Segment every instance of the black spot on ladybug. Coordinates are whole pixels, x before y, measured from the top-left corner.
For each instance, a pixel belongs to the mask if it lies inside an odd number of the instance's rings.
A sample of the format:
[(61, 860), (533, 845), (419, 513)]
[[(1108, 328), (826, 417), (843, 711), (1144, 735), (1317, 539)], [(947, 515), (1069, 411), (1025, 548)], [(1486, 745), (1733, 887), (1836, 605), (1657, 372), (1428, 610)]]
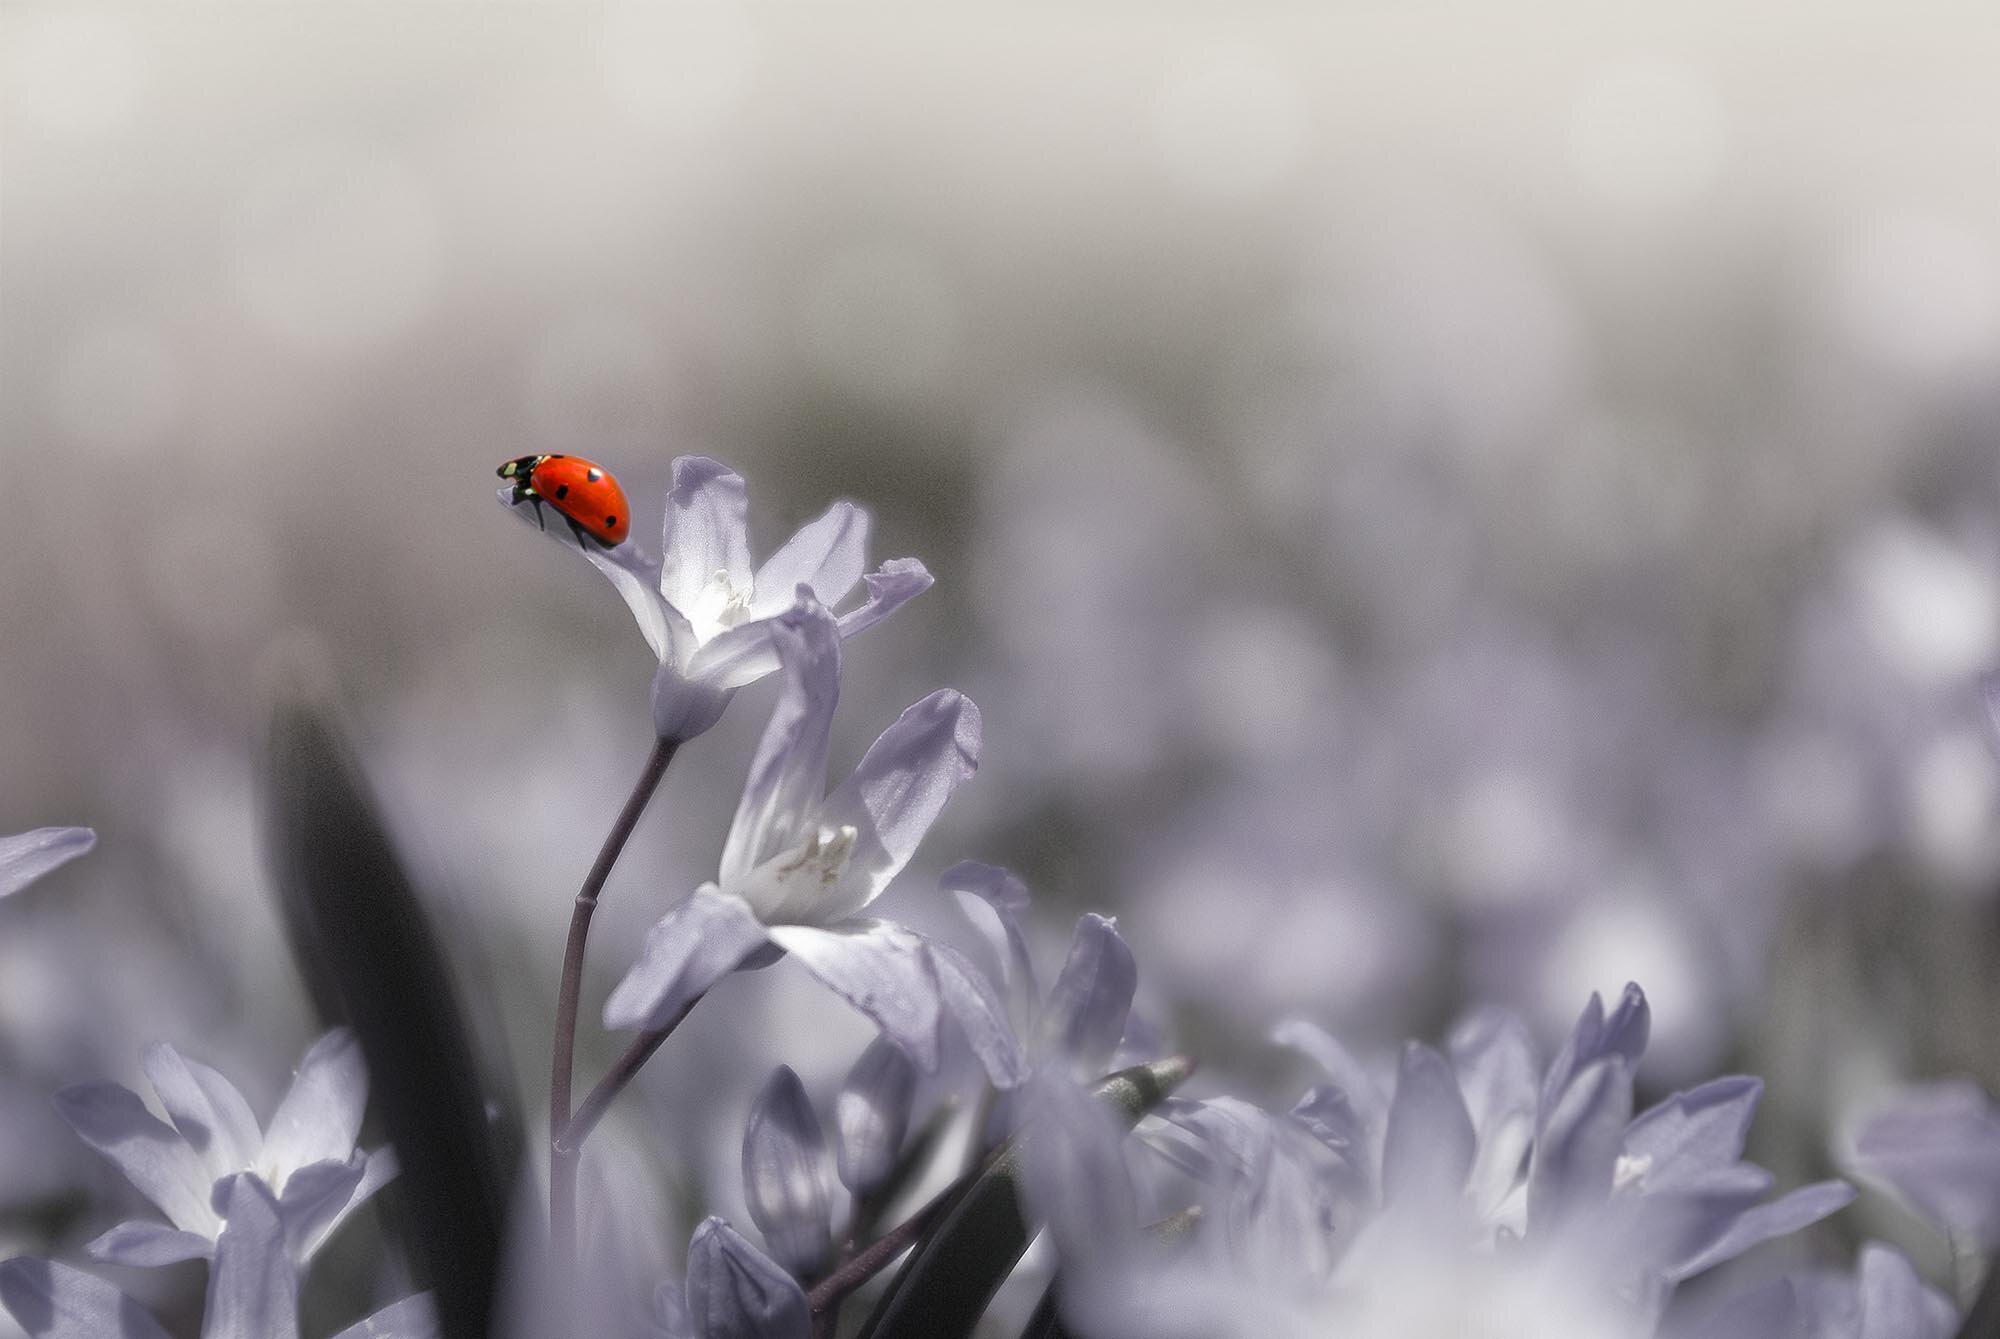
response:
[(617, 517), (614, 515), (606, 517), (605, 523), (607, 527), (615, 527), (617, 523)]
[(603, 474), (600, 469), (592, 468), (587, 471), (587, 481), (595, 483), (603, 478)]
[(555, 496), (559, 499), (566, 498), (569, 488), (567, 484), (563, 484), (558, 487)]

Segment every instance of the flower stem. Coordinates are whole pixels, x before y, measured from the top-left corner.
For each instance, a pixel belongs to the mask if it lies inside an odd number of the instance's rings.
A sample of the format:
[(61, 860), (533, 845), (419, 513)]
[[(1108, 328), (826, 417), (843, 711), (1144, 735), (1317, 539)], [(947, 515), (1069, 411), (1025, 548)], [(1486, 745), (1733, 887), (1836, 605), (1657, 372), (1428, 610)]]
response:
[(856, 1253), (815, 1285), (807, 1294), (810, 1310), (816, 1314), (833, 1308), (912, 1245), (940, 1220), (989, 1165), (991, 1158), (979, 1162), (908, 1218)]
[(551, 1237), (558, 1261), (566, 1264), (574, 1257), (576, 1166), (575, 1150), (565, 1153), (561, 1141), (570, 1123), (575, 1041), (584, 960), (589, 928), (604, 883), (678, 749), (679, 739), (659, 738), (575, 899), (565, 952), (555, 1015), (550, 1088), (551, 1171), (549, 1193)]
[(583, 1144), (612, 1102), (700, 1000), (698, 995), (662, 1027), (640, 1033), (602, 1078), (595, 1084), (570, 1118), (552, 1137), (552, 1154), (574, 1161)]

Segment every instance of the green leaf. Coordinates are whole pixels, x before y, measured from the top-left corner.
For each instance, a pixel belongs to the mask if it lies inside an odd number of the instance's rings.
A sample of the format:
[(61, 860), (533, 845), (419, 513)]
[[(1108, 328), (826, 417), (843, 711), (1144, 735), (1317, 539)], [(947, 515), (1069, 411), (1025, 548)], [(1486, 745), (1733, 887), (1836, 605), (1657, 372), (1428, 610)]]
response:
[[(917, 1246), (862, 1330), (863, 1339), (953, 1339), (971, 1335), (992, 1297), (1025, 1250), (1033, 1233), (1023, 1214), (1017, 1189), (1024, 1143), (1033, 1136), (1030, 1129), (1001, 1152), (935, 1231)], [(1092, 1093), (1112, 1108), (1128, 1129), (1194, 1072), (1191, 1058), (1174, 1057), (1116, 1072), (1097, 1084)]]

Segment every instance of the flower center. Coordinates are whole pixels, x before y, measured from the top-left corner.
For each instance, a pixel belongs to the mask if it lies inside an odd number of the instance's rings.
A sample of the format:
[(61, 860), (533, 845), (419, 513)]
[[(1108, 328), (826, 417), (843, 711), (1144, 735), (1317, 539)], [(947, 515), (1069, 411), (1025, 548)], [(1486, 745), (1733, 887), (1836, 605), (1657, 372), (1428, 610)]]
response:
[(829, 830), (816, 825), (804, 842), (765, 861), (750, 872), (743, 888), (736, 890), (766, 924), (815, 923), (838, 918), (840, 909), (826, 905), (828, 896), (840, 883), (847, 871), (859, 834), (852, 824)]
[(718, 570), (698, 591), (689, 610), (684, 611), (700, 643), (706, 643), (720, 633), (736, 626), (748, 616), (753, 594), (752, 584), (737, 587), (725, 570)]

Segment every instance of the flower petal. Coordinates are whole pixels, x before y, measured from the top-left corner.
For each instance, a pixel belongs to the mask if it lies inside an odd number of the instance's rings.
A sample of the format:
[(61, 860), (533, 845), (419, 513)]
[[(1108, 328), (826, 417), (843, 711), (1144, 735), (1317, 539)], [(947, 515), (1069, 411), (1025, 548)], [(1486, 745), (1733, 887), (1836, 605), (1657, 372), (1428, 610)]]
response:
[(278, 1203), (260, 1178), (249, 1173), (236, 1176), (230, 1186), (224, 1216), (227, 1222), (218, 1241), (210, 1277), (201, 1339), (298, 1339), (298, 1273), (288, 1251)]
[(1000, 977), (1000, 983), (1017, 1035), (1027, 1036), (1036, 1023), (1040, 1007), (1040, 993), (1031, 955), (1020, 922), (1030, 902), (1024, 881), (1007, 869), (974, 861), (960, 861), (940, 875), (940, 887), (951, 893), (965, 916), (986, 943)]
[(1649, 1189), (1663, 1189), (1683, 1178), (1738, 1161), (1744, 1149), (1748, 1128), (1763, 1091), (1763, 1083), (1754, 1077), (1730, 1075), (1675, 1094), (1638, 1116), (1626, 1130), (1624, 1141), (1627, 1156), (1646, 1159), (1645, 1182)]
[(1025, 1081), (1030, 1073), (1027, 1058), (1010, 1022), (1005, 1004), (984, 974), (963, 954), (951, 946), (931, 940), (927, 945), (943, 1004), (956, 1023), (996, 1089), (1010, 1089)]
[(142, 1051), (142, 1067), (179, 1135), (204, 1159), (211, 1181), (255, 1164), (263, 1139), (256, 1118), (244, 1096), (227, 1078), (213, 1068), (187, 1058), (166, 1043), (153, 1043)]
[(839, 698), (841, 651), (832, 616), (803, 589), (798, 604), (776, 619), (770, 635), (785, 673), (783, 686), (754, 758), (719, 863), (719, 883), (726, 889), (736, 890), (758, 864), (796, 846), (815, 822), (824, 793), (832, 717)]
[(1478, 1135), (1478, 1150), (1468, 1184), (1476, 1209), (1489, 1217), (1517, 1183), (1534, 1133), (1538, 1074), (1532, 1041), (1521, 1018), (1503, 1009), (1481, 1009), (1464, 1018), (1454, 1030), (1448, 1044), (1453, 1068)]
[(685, 1301), (698, 1339), (807, 1339), (811, 1331), (808, 1303), (797, 1282), (720, 1218), (710, 1217), (697, 1227), (689, 1246)]
[(202, 1159), (174, 1129), (154, 1117), (137, 1095), (114, 1083), (89, 1083), (62, 1089), (54, 1098), (56, 1109), (83, 1141), (113, 1162), (132, 1184), (180, 1228), (211, 1236), (221, 1224), (208, 1199), (212, 1180)]
[(1620, 1055), (1635, 1069), (1650, 1035), (1650, 1008), (1642, 990), (1635, 984), (1627, 984), (1616, 1010), (1606, 1018), (1601, 997), (1593, 993), (1571, 1034), (1544, 1079), (1538, 1107), (1539, 1116), (1544, 1120), (1577, 1074), (1594, 1061), (1607, 1055)]
[(795, 1276), (808, 1276), (824, 1264), (831, 1252), (831, 1201), (827, 1181), (827, 1151), (824, 1132), (796, 1073), (782, 1064), (772, 1075), (752, 1106), (743, 1137), (742, 1164), (746, 1204), (774, 1259)]
[(686, 456), (675, 459), (663, 526), (659, 591), (666, 601), (684, 613), (694, 608), (697, 596), (718, 572), (724, 573), (732, 586), (748, 590), (752, 579), (747, 536), (747, 499), (743, 478), (721, 463), (706, 457)]
[(89, 1243), (85, 1248), (92, 1259), (108, 1264), (141, 1267), (162, 1266), (213, 1255), (214, 1243), (210, 1238), (151, 1221), (133, 1220), (118, 1224)]
[(19, 1257), (0, 1263), (0, 1304), (32, 1339), (168, 1339), (167, 1331), (135, 1302), (102, 1279), (68, 1266), (30, 1257)]
[(95, 832), (83, 827), (46, 827), (0, 838), (0, 898), (15, 893), (69, 861), (88, 852), (96, 844)]
[(1023, 1138), (1022, 1157), (1026, 1195), (1050, 1232), (1065, 1267), (1080, 1273), (1094, 1272), (1093, 1265), (1121, 1252), (1137, 1225), (1137, 1198), (1123, 1154), (1124, 1133), (1112, 1110), (1060, 1071), (1044, 1070), (1022, 1091), (1030, 1135)]
[(1364, 1134), (1371, 1142), (1379, 1135), (1387, 1114), (1389, 1099), (1367, 1069), (1344, 1045), (1318, 1025), (1302, 1019), (1290, 1019), (1278, 1024), (1270, 1034), (1274, 1043), (1297, 1051), (1316, 1064), (1348, 1099)]
[(1132, 952), (1118, 931), (1115, 920), (1088, 912), (1078, 920), (1064, 966), (1051, 989), (1040, 1020), (1044, 1045), (1069, 1061), (1073, 1078), (1091, 1080), (1102, 1074), (1123, 1035), (1136, 989), (1137, 969)]
[(656, 923), (648, 933), (639, 958), (613, 990), (604, 1006), (604, 1025), (612, 1030), (652, 1029), (664, 1026), (710, 987), (729, 974), (766, 942), (766, 930), (746, 903), (709, 885), (703, 885)]
[(885, 1036), (876, 1037), (852, 1067), (835, 1102), (834, 1115), (838, 1175), (843, 1184), (856, 1195), (866, 1195), (884, 1183), (893, 1170), (907, 1132), (917, 1077), (915, 1067), (903, 1049)]
[(869, 594), (864, 604), (839, 616), (838, 623), (842, 639), (851, 637), (891, 615), (906, 602), (930, 587), (934, 579), (921, 562), (913, 557), (887, 560), (875, 573), (863, 577)]
[[(355, 1158), (361, 1170), (359, 1179), (346, 1200), (335, 1207), (331, 1215), (320, 1222), (295, 1243), (295, 1248), (302, 1262), (311, 1260), (347, 1219), (399, 1173), (399, 1167), (393, 1146), (385, 1146)], [(288, 1183), (287, 1191), (288, 1197), (292, 1188)]]
[(391, 1305), (335, 1335), (333, 1339), (436, 1339), (439, 1331), (433, 1300), (428, 1292), (413, 1295)]
[(908, 861), (956, 788), (976, 771), (981, 747), (981, 721), (977, 706), (954, 690), (937, 691), (910, 707), (871, 746), (851, 776), (827, 798), (821, 812), (822, 823), (830, 827), (854, 825), (859, 835), (843, 886), (857, 910), (883, 891)]
[(839, 603), (862, 578), (870, 523), (869, 513), (850, 501), (835, 501), (821, 516), (803, 527), (764, 562), (755, 575), (751, 614), (762, 617), (779, 612), (791, 601), (793, 589), (802, 584), (812, 589), (817, 599), (829, 608)]
[(1948, 1298), (1924, 1282), (1902, 1252), (1873, 1241), (1862, 1248), (1857, 1272), (1861, 1317), (1860, 1339), (1946, 1339), (1957, 1326), (1957, 1312)]
[(686, 676), (691, 691), (698, 688), (714, 693), (732, 691), (763, 678), (778, 668), (780, 663), (771, 639), (777, 620), (775, 616), (750, 620), (720, 632), (699, 648), (687, 661)]
[(367, 1100), (368, 1080), (360, 1045), (350, 1030), (336, 1027), (310, 1046), (268, 1127), (258, 1163), (281, 1189), (293, 1171), (314, 1162), (331, 1161), (345, 1162), (352, 1156)]
[(583, 551), (587, 559), (609, 580), (619, 595), (624, 599), (656, 660), (676, 662), (692, 652), (693, 634), (680, 610), (668, 604), (659, 591), (659, 568), (630, 544), (606, 552), (587, 547)]
[(1845, 1207), (1856, 1195), (1852, 1187), (1842, 1181), (1826, 1181), (1800, 1188), (1772, 1202), (1744, 1212), (1711, 1246), (1673, 1271), (1672, 1276), (1677, 1282), (1732, 1259), (1764, 1241), (1793, 1233)]
[(825, 985), (875, 1022), (927, 1073), (935, 1072), (939, 1064), (938, 1031), (941, 1007), (940, 989), (920, 935), (887, 921), (852, 921), (830, 928), (795, 925), (769, 926), (769, 939), (792, 954)]
[[(710, 681), (690, 677), (675, 658), (660, 661), (650, 686), (650, 702), (656, 734), (659, 738), (686, 741), (704, 733), (719, 721), (733, 696), (734, 687), (721, 687)], [(758, 628), (764, 635), (760, 645), (769, 662), (759, 673), (743, 680), (747, 682), (776, 667), (775, 654), (769, 651), (767, 625), (759, 624)]]
[(364, 1176), (366, 1160), (356, 1157), (349, 1160), (329, 1160), (313, 1163), (292, 1172), (285, 1182), (278, 1204), (290, 1251), (302, 1261), (309, 1253), (307, 1249), (323, 1242), (331, 1225), (345, 1212)]
[(1623, 1130), (1631, 1115), (1632, 1077), (1629, 1061), (1620, 1053), (1593, 1060), (1566, 1085), (1535, 1139), (1527, 1188), (1528, 1230), (1537, 1233), (1568, 1218), (1573, 1211), (1601, 1204), (1610, 1193)]
[(2000, 1110), (1974, 1082), (1951, 1080), (1912, 1087), (1866, 1121), (1856, 1141), (1853, 1169), (1890, 1188), (1919, 1214), (1947, 1232), (1989, 1250), (2000, 1247)]
[(1451, 1067), (1436, 1050), (1411, 1042), (1404, 1049), (1386, 1126), (1381, 1183), (1385, 1204), (1415, 1203), (1427, 1206), (1449, 1205), (1463, 1190), (1475, 1156), (1477, 1136)]

